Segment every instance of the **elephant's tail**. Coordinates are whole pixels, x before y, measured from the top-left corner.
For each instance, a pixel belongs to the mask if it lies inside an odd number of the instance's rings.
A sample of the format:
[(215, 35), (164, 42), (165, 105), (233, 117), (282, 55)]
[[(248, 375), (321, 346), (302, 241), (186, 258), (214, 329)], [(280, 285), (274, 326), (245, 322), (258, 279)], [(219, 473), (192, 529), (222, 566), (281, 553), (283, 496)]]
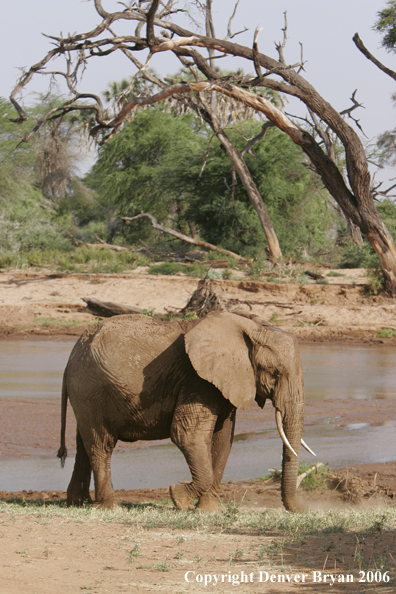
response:
[(68, 397), (66, 383), (66, 369), (63, 378), (62, 390), (61, 409), (61, 428), (60, 443), (60, 447), (57, 454), (57, 457), (60, 458), (62, 468), (64, 467), (66, 456), (67, 458), (67, 449), (65, 443), (66, 420), (67, 404)]

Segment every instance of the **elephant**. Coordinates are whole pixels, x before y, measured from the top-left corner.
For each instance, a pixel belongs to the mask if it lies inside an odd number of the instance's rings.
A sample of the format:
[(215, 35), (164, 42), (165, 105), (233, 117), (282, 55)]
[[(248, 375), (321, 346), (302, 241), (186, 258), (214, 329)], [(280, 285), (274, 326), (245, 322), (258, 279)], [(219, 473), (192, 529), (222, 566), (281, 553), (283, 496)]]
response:
[(176, 508), (183, 510), (193, 509), (191, 501), (198, 499), (197, 508), (204, 511), (218, 511), (218, 492), (233, 440), (236, 410), (249, 408), (255, 402), (263, 409), (266, 399), (271, 400), (276, 412), (277, 427), (284, 443), (283, 450), (281, 495), (285, 509), (292, 511), (301, 509), (296, 494), (300, 444), (310, 451), (302, 439), (304, 412), (303, 372), (297, 340), (293, 335), (229, 312), (212, 312), (202, 319), (165, 322), (145, 315), (122, 315), (113, 317), (86, 330), (79, 338), (71, 353), (63, 377), (61, 413), (61, 437), (58, 455), (63, 465), (67, 452), (65, 441), (66, 414), (68, 398), (77, 420), (76, 453), (74, 469), (67, 493), (67, 505), (77, 505), (90, 500), (89, 488), (92, 471), (95, 485), (95, 505), (107, 507), (116, 503), (111, 477), (111, 455), (117, 441), (158, 440), (171, 438), (184, 455), (192, 476), (191, 483), (170, 485), (170, 494)]

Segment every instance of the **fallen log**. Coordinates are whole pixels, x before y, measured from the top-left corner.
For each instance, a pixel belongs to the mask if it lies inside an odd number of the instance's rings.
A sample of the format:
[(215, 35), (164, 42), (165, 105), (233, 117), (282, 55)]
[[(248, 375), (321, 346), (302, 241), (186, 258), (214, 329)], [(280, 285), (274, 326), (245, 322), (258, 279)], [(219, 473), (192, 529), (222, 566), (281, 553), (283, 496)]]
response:
[(221, 248), (209, 243), (199, 240), (193, 238), (176, 231), (163, 225), (159, 224), (153, 215), (146, 213), (142, 213), (133, 217), (122, 217), (122, 221), (132, 221), (140, 219), (145, 217), (149, 219), (153, 227), (158, 230), (163, 232), (174, 236), (182, 241), (207, 249), (228, 255), (239, 261), (245, 261), (245, 259), (239, 255), (231, 251)]
[(318, 273), (313, 272), (308, 270), (305, 270), (304, 273), (305, 274), (310, 277), (314, 279), (315, 280), (324, 280), (325, 278), (324, 276)]
[(136, 306), (128, 306), (115, 303), (111, 302), (103, 302), (93, 298), (84, 297), (82, 301), (86, 302), (87, 306), (92, 313), (99, 316), (104, 317), (110, 317), (118, 315), (133, 314), (142, 314), (149, 315), (153, 317), (158, 317), (158, 313), (157, 315), (154, 314), (154, 310), (146, 309), (141, 308)]
[(64, 229), (58, 227), (61, 233), (70, 240), (72, 244), (76, 247), (85, 247), (91, 249), (101, 250), (106, 249), (118, 252), (139, 251), (141, 250), (131, 250), (128, 248), (107, 243), (103, 240), (96, 236), (94, 237), (100, 242), (96, 244), (85, 242), (79, 240)]
[(112, 244), (107, 243), (99, 237), (95, 235), (95, 237), (99, 242), (99, 244), (85, 244), (92, 248), (97, 249), (107, 249), (119, 252), (125, 252), (130, 251), (129, 248)]

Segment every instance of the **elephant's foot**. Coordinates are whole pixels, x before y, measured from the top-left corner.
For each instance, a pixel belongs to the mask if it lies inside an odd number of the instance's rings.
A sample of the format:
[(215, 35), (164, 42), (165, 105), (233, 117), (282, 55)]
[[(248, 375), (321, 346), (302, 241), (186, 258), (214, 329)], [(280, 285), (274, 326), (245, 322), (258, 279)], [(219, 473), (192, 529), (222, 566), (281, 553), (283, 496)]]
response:
[(108, 499), (100, 501), (97, 501), (93, 502), (92, 506), (93, 508), (102, 509), (111, 509), (117, 505), (117, 501), (113, 498), (114, 499)]
[(286, 510), (293, 513), (301, 513), (305, 512), (309, 510), (309, 507), (297, 499), (295, 498), (291, 500), (285, 499), (282, 498), (283, 503)]
[(187, 487), (187, 485), (181, 484), (174, 484), (170, 486), (170, 495), (174, 504), (176, 508), (184, 511), (189, 510), (193, 510), (194, 508), (191, 503), (191, 496)]
[(103, 509), (110, 509), (116, 506), (118, 503), (116, 499), (114, 493), (110, 496), (102, 499), (96, 499), (93, 505), (94, 508)]
[(67, 507), (80, 507), (88, 504), (88, 505), (92, 504), (92, 500), (90, 496), (89, 491), (86, 493), (81, 491), (72, 493), (74, 492), (68, 488), (67, 495)]
[(217, 497), (210, 494), (206, 493), (199, 498), (199, 502), (196, 509), (200, 511), (208, 512), (212, 513), (221, 511), (219, 506)]
[(81, 497), (77, 498), (67, 498), (67, 507), (82, 507), (86, 505), (91, 505), (92, 501), (91, 497)]

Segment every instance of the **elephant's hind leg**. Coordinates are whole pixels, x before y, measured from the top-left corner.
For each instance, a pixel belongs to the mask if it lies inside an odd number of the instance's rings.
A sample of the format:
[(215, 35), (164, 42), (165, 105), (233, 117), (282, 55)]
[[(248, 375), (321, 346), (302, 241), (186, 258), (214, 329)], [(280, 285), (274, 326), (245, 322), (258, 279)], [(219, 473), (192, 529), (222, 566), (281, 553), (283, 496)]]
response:
[(100, 448), (94, 447), (91, 456), (91, 463), (94, 477), (95, 489), (95, 506), (100, 507), (112, 507), (116, 502), (114, 490), (111, 478), (111, 456), (117, 440), (110, 435), (106, 435), (102, 443)]
[(218, 511), (218, 492), (232, 445), (234, 433), (236, 410), (232, 403), (226, 402), (224, 410), (217, 420), (212, 439), (212, 446), (213, 484), (211, 489), (200, 497), (198, 502), (197, 509), (211, 512)]
[(97, 418), (92, 419), (83, 426), (79, 425), (79, 430), (85, 449), (89, 457), (90, 467), (93, 473), (95, 488), (95, 498), (94, 505), (98, 507), (112, 507), (115, 502), (115, 496), (111, 478), (111, 456), (117, 440), (106, 428), (102, 418), (98, 416)]
[(76, 455), (73, 473), (67, 491), (67, 506), (79, 506), (85, 503), (91, 503), (92, 501), (90, 497), (89, 489), (91, 477), (91, 466), (89, 457), (85, 449), (79, 430), (77, 427), (76, 444)]

